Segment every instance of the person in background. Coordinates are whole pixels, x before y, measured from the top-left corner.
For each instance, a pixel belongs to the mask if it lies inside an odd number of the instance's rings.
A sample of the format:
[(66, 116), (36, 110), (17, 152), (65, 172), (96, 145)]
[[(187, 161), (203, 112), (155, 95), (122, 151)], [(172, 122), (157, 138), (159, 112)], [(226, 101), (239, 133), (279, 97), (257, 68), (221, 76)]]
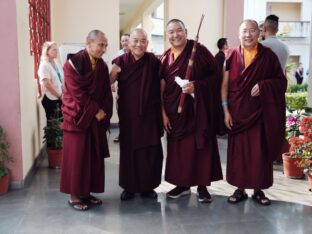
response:
[(129, 44), (130, 34), (126, 33), (124, 35), (123, 33), (120, 39), (121, 47), (122, 47), (118, 52), (116, 56), (117, 57), (118, 57), (130, 51)]
[(260, 21), (259, 24), (259, 28), (260, 32), (258, 40), (260, 42), (264, 40), (265, 40), (263, 29), (264, 22), (262, 21)]
[(218, 69), (220, 75), (222, 81), (223, 72), (223, 68), (226, 55), (225, 53), (229, 48), (227, 40), (227, 38), (221, 38), (217, 41), (217, 45), (219, 50), (215, 57), (217, 63)]
[(299, 62), (298, 66), (295, 71), (295, 76), (297, 83), (298, 84), (302, 84), (303, 82), (303, 80), (304, 76), (303, 78), (304, 70), (301, 62), (300, 64)]
[(276, 37), (276, 35), (278, 31), (278, 27), (279, 21), (278, 23), (279, 18), (275, 15), (270, 15), (268, 16), (267, 16), (263, 25), (263, 31), (265, 40), (261, 42), (264, 46), (268, 47), (276, 54), (278, 58), (282, 68), (286, 75), (286, 65), (289, 55), (289, 51), (287, 46)]
[[(43, 93), (44, 93), (42, 101), (41, 101), (45, 111), (47, 120), (47, 125), (49, 125), (49, 120), (54, 117), (58, 114), (59, 118), (62, 115), (60, 109), (62, 104), (63, 86), (63, 70), (60, 64), (57, 59), (58, 55), (58, 48), (56, 42), (46, 41), (43, 45), (42, 50), (41, 59), (38, 71), (39, 80), (43, 88)], [(58, 111), (60, 113), (55, 113)]]

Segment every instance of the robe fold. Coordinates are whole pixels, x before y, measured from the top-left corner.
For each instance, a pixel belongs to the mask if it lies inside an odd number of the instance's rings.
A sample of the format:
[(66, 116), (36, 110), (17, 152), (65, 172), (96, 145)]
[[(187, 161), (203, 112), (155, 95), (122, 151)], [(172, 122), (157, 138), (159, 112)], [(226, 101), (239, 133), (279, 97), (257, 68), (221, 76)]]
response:
[(184, 80), (188, 63), (192, 51), (194, 40), (188, 40), (187, 44), (182, 53), (173, 61), (173, 55), (170, 49), (165, 52), (161, 58), (161, 78), (164, 78), (166, 85), (163, 95), (164, 107), (170, 121), (172, 128), (171, 132), (167, 136), (168, 141), (165, 179), (169, 182), (178, 186), (209, 185), (212, 181), (216, 181), (222, 179), (222, 175), (220, 159), (216, 137), (219, 128), (221, 108), (220, 101), (220, 82), (218, 78), (216, 61), (206, 47), (198, 44), (191, 75), (190, 80), (194, 82), (195, 89), (194, 98), (190, 95), (186, 95), (182, 114), (177, 114), (178, 105), (182, 90), (175, 82), (175, 77), (178, 76)]
[[(73, 195), (85, 196), (92, 192), (104, 192), (104, 158), (109, 156), (109, 152), (106, 134), (112, 114), (112, 97), (109, 80), (108, 67), (102, 59), (99, 59), (93, 72), (89, 56), (86, 50), (82, 50), (76, 54), (72, 55), (70, 59), (75, 68), (67, 61), (64, 66), (64, 76), (65, 86), (62, 109), (64, 120), (62, 127), (64, 131), (63, 156), (60, 190), (65, 193)], [(98, 122), (95, 116), (99, 109), (103, 109), (106, 114), (104, 120)]]
[[(285, 134), (285, 93), (287, 86), (287, 81), (284, 75), (278, 59), (274, 53), (269, 49), (258, 43), (258, 51), (255, 57), (249, 65), (245, 69), (244, 64), (243, 51), (241, 47), (233, 49), (226, 61), (226, 69), (229, 73), (228, 107), (233, 120), (233, 129), (229, 131), (228, 146), (227, 173), (227, 181), (234, 186), (242, 188), (259, 189), (264, 189), (270, 187), (273, 183), (273, 176), (272, 163), (278, 156), (283, 145)], [(260, 95), (255, 97), (250, 96), (251, 90), (255, 84), (259, 84)]]
[(131, 53), (127, 53), (112, 61), (122, 69), (118, 76), (118, 110), (120, 134), (119, 136), (120, 146), (120, 160), (119, 183), (122, 188), (129, 192), (136, 193), (147, 192), (159, 186), (161, 178), (163, 155), (161, 143), (160, 139), (162, 135), (162, 127), (160, 105), (160, 86), (159, 71), (160, 61), (151, 53), (145, 53), (137, 62)]

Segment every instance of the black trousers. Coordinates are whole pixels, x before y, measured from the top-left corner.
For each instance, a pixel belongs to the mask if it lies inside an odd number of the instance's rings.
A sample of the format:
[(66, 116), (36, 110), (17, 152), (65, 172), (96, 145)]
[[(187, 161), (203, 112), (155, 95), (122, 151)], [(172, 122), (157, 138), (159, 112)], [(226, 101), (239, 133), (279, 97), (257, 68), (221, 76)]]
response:
[[(45, 110), (46, 114), (46, 116), (47, 120), (53, 119), (53, 118), (57, 117), (57, 108), (59, 108), (58, 116), (59, 118), (62, 117), (61, 107), (62, 105), (62, 101), (60, 100), (53, 100), (49, 99), (45, 94), (41, 102)], [(47, 146), (48, 148), (51, 147), (51, 139), (47, 139), (49, 138), (47, 136), (46, 143), (47, 141)], [(51, 125), (50, 121), (47, 121), (47, 127)]]
[(62, 117), (61, 107), (62, 105), (62, 101), (60, 100), (53, 100), (49, 99), (45, 94), (42, 100), (42, 104), (45, 110), (46, 114), (46, 116), (47, 120), (51, 120), (50, 119), (57, 116), (57, 108), (59, 108), (59, 111), (58, 116), (61, 117)]

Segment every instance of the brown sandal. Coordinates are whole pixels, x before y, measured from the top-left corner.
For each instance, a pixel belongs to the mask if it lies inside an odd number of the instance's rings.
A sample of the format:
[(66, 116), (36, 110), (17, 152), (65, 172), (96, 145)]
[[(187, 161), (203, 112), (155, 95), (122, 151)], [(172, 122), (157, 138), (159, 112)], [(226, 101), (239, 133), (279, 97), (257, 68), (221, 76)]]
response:
[(81, 200), (85, 203), (93, 205), (102, 205), (102, 200), (99, 199), (91, 195), (90, 195), (87, 197), (81, 198)]
[(78, 201), (74, 202), (75, 201), (68, 200), (68, 204), (74, 209), (78, 211), (85, 211), (89, 209), (89, 206), (83, 202), (82, 201)]
[(253, 195), (252, 194), (252, 199), (256, 201), (258, 203), (262, 205), (270, 205), (271, 203), (270, 199), (266, 197), (263, 191), (259, 190), (260, 191), (255, 191)]
[(239, 189), (236, 189), (233, 194), (229, 197), (228, 198), (228, 202), (233, 204), (238, 203), (242, 201), (247, 199), (248, 197), (248, 196), (246, 192)]

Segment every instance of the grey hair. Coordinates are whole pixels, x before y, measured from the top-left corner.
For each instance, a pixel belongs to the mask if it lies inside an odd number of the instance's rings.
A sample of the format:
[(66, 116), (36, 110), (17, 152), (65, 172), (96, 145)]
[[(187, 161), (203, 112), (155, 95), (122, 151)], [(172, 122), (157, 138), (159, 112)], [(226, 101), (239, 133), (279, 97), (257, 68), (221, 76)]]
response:
[(138, 32), (142, 32), (146, 38), (147, 40), (147, 34), (145, 30), (140, 28), (137, 28), (133, 30), (130, 35), (130, 38), (132, 38), (134, 34)]
[(90, 31), (87, 36), (86, 39), (87, 41), (96, 39), (97, 38), (99, 34), (101, 34), (106, 35), (101, 31), (96, 29), (91, 31)]
[(252, 19), (246, 19), (242, 21), (240, 25), (240, 26), (244, 23), (250, 23), (254, 24), (257, 28), (258, 30), (259, 28), (257, 21), (256, 21)]

